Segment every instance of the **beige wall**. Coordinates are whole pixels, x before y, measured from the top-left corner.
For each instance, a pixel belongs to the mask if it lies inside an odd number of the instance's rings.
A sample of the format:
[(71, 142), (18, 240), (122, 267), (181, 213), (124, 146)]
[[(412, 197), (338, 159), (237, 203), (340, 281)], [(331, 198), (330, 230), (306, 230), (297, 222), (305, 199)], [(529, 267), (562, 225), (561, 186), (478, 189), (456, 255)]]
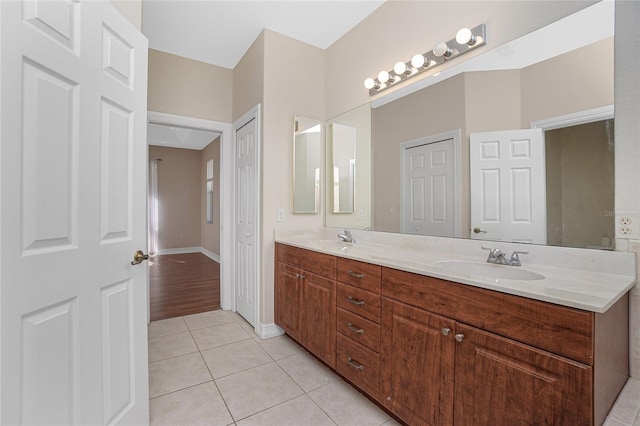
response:
[(142, 0), (110, 0), (117, 10), (139, 30), (141, 30), (142, 26)]
[[(436, 42), (454, 37), (460, 27), (471, 27), (481, 23), (488, 24), (488, 41), (486, 46), (465, 56), (467, 58), (501, 45), (581, 9), (596, 2), (592, 1), (424, 1), (387, 1), (366, 19), (326, 50), (326, 106), (326, 117), (333, 117), (394, 90), (390, 89), (377, 96), (371, 97), (363, 86), (364, 78), (375, 76), (381, 70), (390, 70), (397, 61), (410, 59), (414, 54), (427, 52)], [(410, 81), (428, 77), (431, 72), (426, 72)], [(450, 65), (438, 67), (440, 71)]]
[(159, 158), (163, 159), (158, 165), (157, 175), (158, 179), (158, 249), (166, 249), (192, 247), (200, 247), (201, 236), (200, 217), (200, 174), (201, 152), (196, 150), (149, 146), (149, 155), (150, 159)]
[(612, 37), (528, 67), (522, 70), (522, 128), (528, 128), (531, 122), (547, 118), (614, 104), (614, 41)]
[(258, 104), (263, 104), (264, 93), (264, 31), (257, 38), (239, 62), (233, 72), (233, 86), (232, 121), (236, 121), (244, 114)]
[(228, 69), (163, 52), (149, 49), (148, 106), (147, 110), (223, 122), (230, 122), (233, 81), (233, 71)]
[(290, 228), (302, 228), (319, 227), (323, 225), (323, 214), (292, 214), (292, 169), (291, 164), (293, 156), (293, 116), (297, 115), (324, 121), (324, 51), (320, 49), (291, 38), (266, 29), (263, 33), (264, 41), (264, 88), (262, 148), (262, 254), (261, 258), (262, 264), (261, 280), (262, 284), (261, 302), (262, 322), (267, 324), (274, 322), (274, 230), (276, 226), (276, 214), (278, 209), (283, 209), (286, 213), (284, 225)]
[[(200, 179), (200, 191), (201, 197), (200, 202), (201, 246), (219, 256), (220, 254), (220, 212), (221, 208), (220, 197), (220, 137), (218, 137), (201, 151), (200, 162), (200, 168), (201, 172)], [(207, 223), (206, 219), (207, 209), (206, 203), (207, 161), (213, 160), (213, 219), (212, 223)]]

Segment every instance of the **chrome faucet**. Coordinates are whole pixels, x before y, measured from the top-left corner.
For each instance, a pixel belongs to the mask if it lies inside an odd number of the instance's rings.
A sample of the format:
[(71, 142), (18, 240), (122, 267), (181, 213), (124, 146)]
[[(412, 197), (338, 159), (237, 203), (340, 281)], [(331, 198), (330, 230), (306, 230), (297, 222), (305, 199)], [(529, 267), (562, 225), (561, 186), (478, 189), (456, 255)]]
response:
[(353, 238), (351, 234), (349, 229), (345, 229), (342, 234), (338, 234), (338, 237), (344, 242), (354, 243), (356, 242)]
[(489, 255), (486, 262), (496, 264), (512, 266), (521, 266), (521, 262), (519, 258), (519, 254), (528, 254), (528, 252), (518, 251), (514, 251), (509, 259), (506, 258), (504, 253), (499, 249), (495, 248), (491, 248), (481, 247), (483, 249), (489, 251)]

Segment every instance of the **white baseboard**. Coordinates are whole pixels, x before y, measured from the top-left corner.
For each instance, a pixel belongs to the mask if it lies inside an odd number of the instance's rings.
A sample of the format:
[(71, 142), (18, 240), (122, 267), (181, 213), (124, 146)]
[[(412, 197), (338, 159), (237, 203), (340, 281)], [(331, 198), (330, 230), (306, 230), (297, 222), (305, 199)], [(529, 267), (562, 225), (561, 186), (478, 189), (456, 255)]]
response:
[(190, 253), (201, 253), (220, 264), (220, 256), (216, 254), (209, 250), (202, 247), (185, 247), (183, 248), (178, 248), (158, 249), (157, 255), (187, 254)]
[(200, 252), (218, 263), (220, 263), (220, 256), (209, 250), (205, 248), (201, 247), (200, 248)]
[(260, 323), (258, 327), (258, 334), (261, 339), (267, 339), (278, 336), (284, 334), (284, 330), (279, 327), (275, 323), (265, 324)]

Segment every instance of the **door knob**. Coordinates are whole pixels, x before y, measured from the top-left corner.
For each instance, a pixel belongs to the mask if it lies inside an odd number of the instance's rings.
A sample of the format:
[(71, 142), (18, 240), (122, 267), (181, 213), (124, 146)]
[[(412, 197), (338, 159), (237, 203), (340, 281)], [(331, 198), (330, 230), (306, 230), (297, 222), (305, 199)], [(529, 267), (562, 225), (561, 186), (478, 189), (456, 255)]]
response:
[(476, 226), (473, 230), (473, 232), (477, 234), (480, 233), (485, 233), (488, 232), (480, 229), (482, 228), (477, 227)]
[(132, 262), (131, 260), (131, 265), (135, 265), (140, 264), (142, 261), (150, 259), (148, 254), (144, 254), (142, 250), (137, 250), (134, 254)]

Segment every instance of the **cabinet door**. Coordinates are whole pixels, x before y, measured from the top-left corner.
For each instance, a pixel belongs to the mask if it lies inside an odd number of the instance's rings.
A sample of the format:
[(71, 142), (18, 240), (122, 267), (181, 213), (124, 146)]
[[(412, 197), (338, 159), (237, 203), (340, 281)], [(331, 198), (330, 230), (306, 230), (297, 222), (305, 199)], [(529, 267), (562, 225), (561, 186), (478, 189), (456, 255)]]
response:
[(455, 366), (455, 410), (454, 417), (456, 425), (592, 425), (592, 396), (591, 367), (558, 356), (511, 340), (467, 326), (457, 324), (456, 334), (464, 336), (461, 342), (456, 344)]
[(448, 425), (452, 423), (453, 413), (454, 371), (454, 357), (455, 345), (453, 337), (454, 321), (399, 302), (382, 298), (381, 371), (381, 401), (409, 425)]
[(300, 342), (302, 337), (301, 328), (302, 281), (303, 271), (299, 269), (278, 261), (277, 266), (275, 289), (275, 322), (279, 326), (291, 337)]
[(303, 345), (309, 350), (333, 368), (335, 368), (336, 348), (336, 307), (335, 282), (311, 273), (305, 272), (304, 276), (303, 301), (302, 305)]

